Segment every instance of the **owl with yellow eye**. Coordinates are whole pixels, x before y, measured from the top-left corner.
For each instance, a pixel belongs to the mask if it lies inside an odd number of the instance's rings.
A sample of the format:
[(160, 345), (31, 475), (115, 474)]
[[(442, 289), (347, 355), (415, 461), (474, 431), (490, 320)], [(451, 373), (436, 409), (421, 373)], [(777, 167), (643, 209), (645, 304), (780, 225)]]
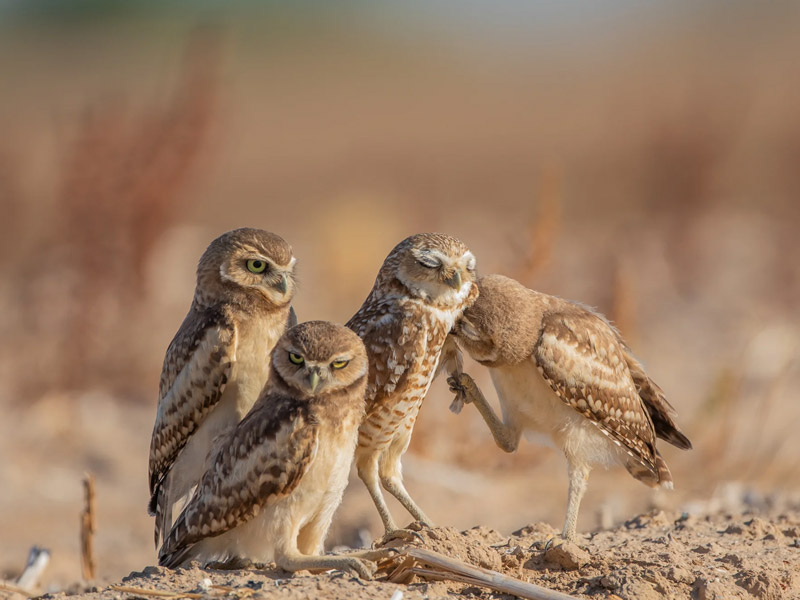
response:
[(295, 259), (290, 245), (278, 235), (258, 229), (242, 228), (225, 233), (212, 241), (201, 257), (197, 269), (197, 284), (189, 311), (167, 350), (162, 369), (156, 419), (152, 435), (149, 461), (150, 513), (155, 516), (155, 546), (169, 534), (175, 515), (200, 480), (214, 440), (240, 422), (256, 401), (268, 379), (271, 351), (287, 327), (297, 323), (291, 305), (294, 292)]
[(258, 564), (273, 562), (287, 571), (342, 569), (368, 579), (376, 572), (376, 561), (394, 555), (393, 549), (367, 550), (324, 556), (324, 540), (347, 483), (361, 422), (365, 412), (365, 396), (369, 367), (366, 350), (360, 338), (351, 330), (327, 321), (310, 321), (291, 328), (280, 338), (273, 352), (272, 371), (264, 391), (246, 417), (224, 437), (211, 458), (195, 494), (176, 521), (159, 554), (159, 564), (175, 569), (191, 561), (218, 562), (239, 566), (243, 561)]

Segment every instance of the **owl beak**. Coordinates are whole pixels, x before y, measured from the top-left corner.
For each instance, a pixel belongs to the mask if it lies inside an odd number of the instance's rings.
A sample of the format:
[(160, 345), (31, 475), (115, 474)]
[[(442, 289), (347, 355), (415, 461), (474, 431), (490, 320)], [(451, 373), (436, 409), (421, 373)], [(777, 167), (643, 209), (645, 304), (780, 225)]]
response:
[(445, 280), (445, 283), (452, 288), (457, 290), (461, 288), (462, 283), (461, 270), (456, 270), (453, 275), (449, 278)]
[(311, 369), (308, 377), (308, 381), (311, 393), (314, 393), (319, 385), (320, 381), (320, 375), (318, 369), (314, 368), (315, 369)]
[(282, 294), (286, 294), (288, 290), (288, 276), (285, 274), (281, 274), (280, 281), (276, 282), (274, 287)]

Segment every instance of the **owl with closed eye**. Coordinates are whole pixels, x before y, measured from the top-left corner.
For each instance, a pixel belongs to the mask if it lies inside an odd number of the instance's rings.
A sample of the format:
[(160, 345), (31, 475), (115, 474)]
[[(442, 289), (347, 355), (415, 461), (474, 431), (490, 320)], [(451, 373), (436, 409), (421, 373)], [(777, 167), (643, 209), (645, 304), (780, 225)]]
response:
[(476, 258), (463, 242), (447, 234), (424, 233), (411, 236), (400, 243), (390, 252), (380, 269), (373, 288), (362, 306), (346, 325), (363, 338), (369, 359), (369, 373), (366, 396), (366, 416), (360, 428), (356, 456), (357, 473), (366, 486), (381, 517), (387, 535), (398, 531), (379, 486), (397, 498), (418, 523), (431, 524), (430, 520), (406, 491), (402, 478), (401, 459), (408, 447), (419, 410), (437, 370), (445, 341), (457, 318), (475, 301), (478, 291), (475, 281)]
[(480, 297), (457, 321), (452, 334), (459, 344), (476, 361), (488, 368), (502, 408), (502, 418), (497, 416), (471, 377), (465, 373), (453, 373), (448, 381), (457, 398), (452, 407), (456, 413), (464, 401), (474, 404), (487, 424), (498, 446), (508, 453), (516, 450), (524, 432), (534, 432), (547, 435), (566, 457), (568, 469), (568, 500), (561, 538), (576, 542), (578, 510), (593, 466), (622, 464), (634, 478), (650, 486), (673, 487), (672, 475), (656, 444), (657, 437), (683, 450), (693, 447), (674, 422), (675, 412), (661, 388), (650, 378), (616, 329), (601, 315), (583, 305), (529, 289), (513, 279), (500, 275), (488, 275), (479, 279)]
[(171, 529), (174, 510), (182, 504), (200, 480), (214, 439), (239, 422), (254, 404), (268, 379), (271, 351), (288, 326), (296, 322), (291, 306), (294, 289), (295, 258), (290, 245), (278, 235), (258, 229), (242, 228), (225, 233), (212, 241), (201, 257), (197, 269), (197, 284), (189, 311), (167, 350), (162, 369), (156, 418), (152, 434), (149, 462), (150, 513), (155, 516), (155, 547)]

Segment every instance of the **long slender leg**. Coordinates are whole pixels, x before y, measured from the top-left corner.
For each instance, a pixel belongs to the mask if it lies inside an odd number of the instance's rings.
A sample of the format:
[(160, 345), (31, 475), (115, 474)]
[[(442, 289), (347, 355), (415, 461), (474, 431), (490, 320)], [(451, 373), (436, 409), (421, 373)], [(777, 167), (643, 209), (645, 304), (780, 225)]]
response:
[(390, 477), (381, 479), (384, 488), (398, 500), (414, 518), (417, 521), (429, 527), (433, 527), (433, 522), (412, 499), (405, 488), (401, 479), (396, 477)]
[(566, 540), (575, 542), (577, 538), (577, 521), (580, 504), (586, 490), (590, 471), (590, 467), (583, 465), (576, 465), (568, 456), (568, 469), (569, 481), (567, 511), (562, 536)]
[[(414, 518), (417, 521), (428, 526), (433, 526), (433, 522), (414, 501), (406, 490), (402, 481), (402, 477), (399, 471), (399, 457), (397, 463), (397, 467), (393, 468), (388, 472), (381, 472), (380, 477), (383, 487), (399, 501)], [(382, 468), (384, 463), (380, 463)]]
[(474, 403), (490, 430), (498, 447), (508, 453), (514, 452), (518, 447), (521, 436), (521, 431), (507, 426), (500, 420), (471, 376), (465, 373), (447, 378), (452, 392), (464, 394), (466, 403)]
[(380, 456), (379, 465), (379, 474), (381, 483), (386, 490), (399, 501), (416, 520), (427, 526), (432, 526), (432, 522), (415, 502), (405, 488), (402, 479), (401, 457), (409, 445), (411, 434), (410, 428), (398, 434)]
[(385, 529), (386, 533), (396, 530), (397, 528), (381, 492), (379, 483), (378, 464), (378, 453), (367, 448), (358, 447), (356, 451), (356, 466), (359, 477), (364, 483), (379, 513)]

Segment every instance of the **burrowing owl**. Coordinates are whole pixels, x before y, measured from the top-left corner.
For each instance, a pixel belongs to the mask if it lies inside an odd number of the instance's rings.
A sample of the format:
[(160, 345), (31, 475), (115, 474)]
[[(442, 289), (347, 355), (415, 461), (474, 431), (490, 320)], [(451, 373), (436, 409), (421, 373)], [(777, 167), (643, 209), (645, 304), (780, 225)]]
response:
[(259, 563), (274, 561), (285, 570), (336, 568), (353, 570), (367, 578), (375, 569), (363, 561), (376, 553), (365, 552), (339, 556), (319, 556), (334, 512), (341, 500), (356, 444), (359, 424), (364, 416), (368, 363), (363, 343), (357, 335), (345, 327), (321, 321), (299, 324), (282, 335), (273, 352), (271, 372), (267, 386), (249, 414), (227, 435), (221, 439), (198, 488), (171, 531), (160, 552), (160, 564), (173, 568), (193, 559), (206, 562), (243, 558)]
[(155, 515), (155, 545), (170, 531), (174, 506), (185, 498), (200, 479), (214, 438), (240, 421), (256, 400), (267, 380), (270, 353), (281, 334), (296, 321), (290, 305), (294, 290), (295, 259), (290, 246), (277, 235), (257, 229), (242, 228), (225, 233), (212, 242), (201, 257), (197, 269), (197, 284), (189, 312), (169, 346), (163, 363), (156, 420), (152, 435), (149, 463), (150, 513)]
[(401, 456), (407, 449), (418, 412), (436, 370), (443, 344), (456, 319), (477, 297), (475, 282), (475, 258), (462, 242), (448, 235), (430, 233), (411, 236), (396, 246), (384, 261), (371, 292), (360, 309), (346, 324), (364, 339), (369, 359), (369, 381), (367, 387), (367, 414), (359, 430), (356, 463), (359, 475), (365, 484), (379, 512), (387, 533), (397, 529), (379, 488), (379, 481), (388, 492), (397, 498), (416, 520), (430, 524), (429, 520), (404, 489), (401, 473)]
[(501, 404), (503, 420), (499, 420), (471, 378), (465, 374), (457, 374), (450, 379), (452, 389), (474, 403), (491, 429), (498, 446), (509, 453), (517, 448), (522, 433), (528, 431), (548, 434), (556, 446), (563, 451), (568, 461), (569, 483), (567, 512), (562, 535), (566, 540), (575, 540), (578, 511), (592, 465), (622, 463), (634, 477), (651, 486), (673, 487), (671, 474), (655, 445), (657, 436), (682, 449), (691, 449), (691, 443), (673, 422), (674, 410), (659, 387), (650, 379), (614, 327), (600, 315), (581, 305), (528, 289), (512, 279), (499, 275), (489, 275), (479, 279), (479, 299), (456, 323), (454, 331), (459, 343), (478, 362), (488, 367)]

